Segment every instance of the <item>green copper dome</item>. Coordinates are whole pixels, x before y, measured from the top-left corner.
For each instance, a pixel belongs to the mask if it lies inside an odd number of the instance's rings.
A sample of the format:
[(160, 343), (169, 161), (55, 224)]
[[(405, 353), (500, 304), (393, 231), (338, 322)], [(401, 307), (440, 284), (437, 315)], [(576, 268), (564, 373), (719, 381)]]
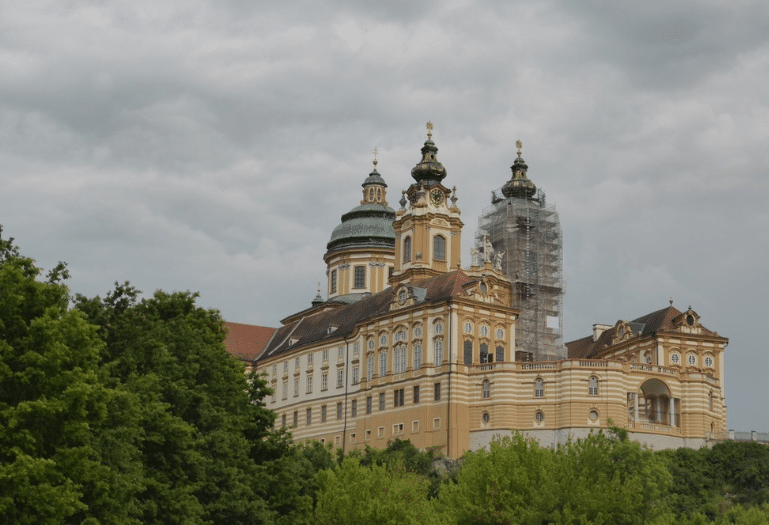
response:
[(342, 216), (341, 223), (333, 230), (330, 240), (327, 245), (327, 253), (353, 248), (382, 247), (394, 249), (395, 243), (395, 235), (393, 224), (395, 217), (395, 211), (386, 204), (386, 183), (376, 169), (377, 161), (375, 157), (374, 162), (374, 169), (363, 182), (363, 203)]
[(395, 211), (387, 205), (369, 203), (358, 206), (342, 216), (342, 223), (335, 228), (327, 245), (327, 251), (337, 251), (342, 249), (360, 247), (377, 247), (382, 246), (395, 248), (395, 235), (393, 224), (395, 217)]

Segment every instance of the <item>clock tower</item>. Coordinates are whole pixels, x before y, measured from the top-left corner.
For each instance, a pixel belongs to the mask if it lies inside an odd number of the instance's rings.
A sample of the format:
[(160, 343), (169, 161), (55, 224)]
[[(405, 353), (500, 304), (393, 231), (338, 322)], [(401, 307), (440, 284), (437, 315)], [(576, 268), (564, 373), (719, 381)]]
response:
[(446, 176), (446, 170), (437, 159), (437, 148), (432, 140), (433, 123), (427, 122), (428, 138), (421, 150), (423, 159), (410, 171), (415, 182), (403, 193), (393, 226), (395, 231), (395, 251), (394, 272), (390, 283), (414, 282), (458, 269), (460, 264), (462, 222), (460, 218), (461, 212), (457, 206), (456, 188), (449, 189), (441, 183)]

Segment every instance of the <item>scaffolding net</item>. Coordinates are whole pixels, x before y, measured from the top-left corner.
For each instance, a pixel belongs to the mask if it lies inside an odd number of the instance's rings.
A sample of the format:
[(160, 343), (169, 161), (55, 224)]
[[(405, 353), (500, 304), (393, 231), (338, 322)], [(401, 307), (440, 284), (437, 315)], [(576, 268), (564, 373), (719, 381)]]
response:
[(511, 197), (500, 199), (501, 190), (492, 191), (492, 205), (484, 209), (480, 217), (476, 234), (476, 245), (480, 252), (484, 252), (485, 240), (489, 241), (494, 252), (502, 255), (502, 272), (513, 282), (513, 307), (521, 311), (516, 323), (516, 339), (515, 360), (520, 361), (552, 361), (566, 358), (566, 349), (563, 342), (563, 296), (564, 292), (562, 250), (562, 232), (557, 211), (554, 206), (546, 204), (544, 192), (540, 189), (531, 199)]

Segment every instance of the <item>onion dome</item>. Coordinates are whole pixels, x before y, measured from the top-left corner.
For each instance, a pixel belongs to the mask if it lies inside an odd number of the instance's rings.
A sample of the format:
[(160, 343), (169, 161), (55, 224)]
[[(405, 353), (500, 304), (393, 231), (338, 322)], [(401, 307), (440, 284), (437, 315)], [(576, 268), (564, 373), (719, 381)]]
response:
[(536, 187), (532, 181), (527, 178), (527, 171), (528, 167), (521, 155), (522, 141), (516, 141), (517, 150), (517, 157), (511, 167), (513, 175), (511, 179), (503, 185), (501, 191), (506, 198), (512, 197), (522, 199), (532, 199), (536, 192)]
[(360, 205), (341, 216), (341, 223), (333, 230), (330, 240), (327, 245), (327, 254), (345, 249), (375, 247), (386, 247), (394, 249), (395, 243), (395, 235), (393, 224), (395, 217), (395, 210), (389, 207), (386, 200), (386, 183), (376, 169), (377, 161), (376, 156), (373, 161), (374, 169), (363, 183), (363, 198)]
[(422, 154), (422, 160), (411, 170), (411, 174), (417, 183), (422, 182), (429, 186), (436, 183), (440, 183), (447, 175), (446, 169), (443, 166), (437, 159), (437, 153), (438, 149), (432, 139), (432, 134), (433, 124), (430, 122), (427, 123), (428, 134), (428, 138), (421, 150)]

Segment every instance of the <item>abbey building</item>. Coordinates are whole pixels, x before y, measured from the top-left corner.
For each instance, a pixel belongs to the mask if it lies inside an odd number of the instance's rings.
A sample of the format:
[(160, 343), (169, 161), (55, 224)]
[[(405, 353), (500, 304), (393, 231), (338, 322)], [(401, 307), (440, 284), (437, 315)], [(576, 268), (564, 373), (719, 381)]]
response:
[(331, 234), (324, 259), (327, 265), (326, 300), (319, 293), (309, 308), (286, 317), (276, 329), (229, 323), (228, 350), (243, 357), (264, 374), (274, 392), (266, 404), (277, 413), (277, 425), (290, 427), (296, 440), (316, 439), (342, 448), (383, 447), (394, 438), (410, 439), (418, 448), (436, 447), (452, 458), (487, 445), (493, 437), (517, 430), (549, 446), (613, 423), (627, 428), (633, 438), (657, 448), (699, 445), (727, 428), (723, 389), (723, 352), (728, 340), (705, 328), (694, 310), (679, 311), (672, 306), (629, 321), (593, 326), (593, 334), (565, 345), (562, 341), (562, 298), (560, 225), (556, 214), (528, 178), (520, 147), (511, 178), (503, 187), (502, 196), (492, 195), (492, 208), (482, 216), (477, 243), (466, 268), (461, 265), (461, 215), (455, 186), (446, 185), (447, 171), (439, 161), (429, 122), (428, 137), (421, 150), (421, 158), (411, 171), (413, 183), (401, 193), (397, 211), (388, 205), (387, 184), (376, 168), (363, 181), (361, 202), (345, 215)]

